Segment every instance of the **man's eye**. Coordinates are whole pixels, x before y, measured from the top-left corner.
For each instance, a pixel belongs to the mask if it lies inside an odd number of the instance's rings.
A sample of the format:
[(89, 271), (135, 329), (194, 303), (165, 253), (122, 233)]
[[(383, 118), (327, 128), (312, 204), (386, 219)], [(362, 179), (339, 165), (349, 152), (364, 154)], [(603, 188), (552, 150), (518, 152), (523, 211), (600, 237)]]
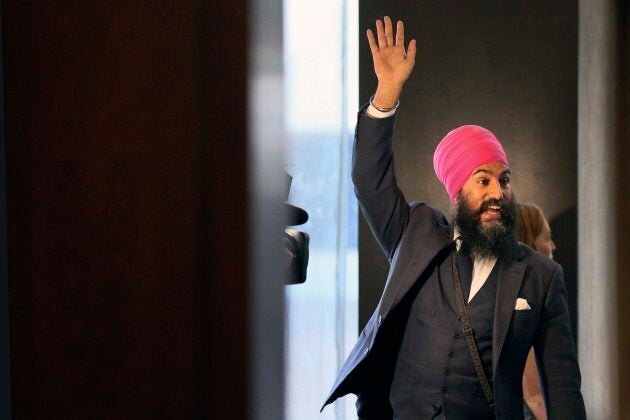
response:
[(488, 180), (483, 178), (477, 181), (477, 183), (482, 185), (486, 185), (488, 184)]
[(500, 181), (502, 186), (506, 186), (510, 184), (510, 180), (507, 178), (505, 178)]

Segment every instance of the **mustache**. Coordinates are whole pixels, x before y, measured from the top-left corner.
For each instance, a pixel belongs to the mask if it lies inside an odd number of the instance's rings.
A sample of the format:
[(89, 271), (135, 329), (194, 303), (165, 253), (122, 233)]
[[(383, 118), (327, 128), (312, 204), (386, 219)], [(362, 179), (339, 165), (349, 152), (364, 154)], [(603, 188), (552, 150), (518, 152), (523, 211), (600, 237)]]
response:
[(499, 206), (501, 210), (501, 212), (504, 212), (506, 208), (506, 204), (504, 200), (491, 199), (482, 203), (480, 207), (477, 211), (478, 216), (487, 210), (492, 206)]

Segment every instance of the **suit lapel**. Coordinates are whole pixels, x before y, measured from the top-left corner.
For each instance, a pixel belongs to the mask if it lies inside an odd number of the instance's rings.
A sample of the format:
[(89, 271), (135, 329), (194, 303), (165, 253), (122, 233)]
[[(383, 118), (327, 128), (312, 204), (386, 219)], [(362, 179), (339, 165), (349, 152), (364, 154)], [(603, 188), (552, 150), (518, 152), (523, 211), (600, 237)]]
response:
[[(502, 350), (512, 317), (516, 300), (525, 274), (526, 265), (518, 260), (510, 263), (500, 262), (498, 282), (493, 327), (493, 342), (492, 349), (493, 372), (496, 372), (496, 366)], [(519, 260), (523, 253), (519, 246)]]
[(388, 313), (392, 307), (399, 303), (402, 298), (414, 284), (425, 270), (438, 253), (451, 244), (453, 232), (451, 226), (438, 224), (439, 229), (433, 229), (429, 231), (427, 235), (423, 235), (423, 240), (416, 243), (410, 257), (405, 256), (404, 259), (408, 259), (409, 262), (405, 269), (395, 290), (385, 290), (382, 304), (380, 305), (382, 309), (381, 313)]

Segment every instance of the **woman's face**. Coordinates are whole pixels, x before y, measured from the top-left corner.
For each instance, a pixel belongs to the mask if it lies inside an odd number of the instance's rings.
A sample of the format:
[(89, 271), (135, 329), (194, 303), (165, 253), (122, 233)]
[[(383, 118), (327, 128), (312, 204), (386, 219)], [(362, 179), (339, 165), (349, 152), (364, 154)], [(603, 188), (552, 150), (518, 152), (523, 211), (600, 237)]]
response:
[(553, 252), (556, 248), (555, 244), (551, 238), (551, 231), (549, 226), (547, 222), (545, 221), (543, 228), (540, 233), (536, 238), (534, 242), (535, 249), (542, 254), (548, 256), (549, 258), (553, 258)]

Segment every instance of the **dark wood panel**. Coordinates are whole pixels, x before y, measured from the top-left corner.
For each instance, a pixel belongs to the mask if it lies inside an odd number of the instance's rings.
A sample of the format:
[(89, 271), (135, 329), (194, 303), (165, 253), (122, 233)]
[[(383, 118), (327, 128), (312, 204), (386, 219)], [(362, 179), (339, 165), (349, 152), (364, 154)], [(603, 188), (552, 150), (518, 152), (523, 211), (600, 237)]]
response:
[(619, 324), (618, 331), (619, 341), (618, 348), (619, 369), (617, 373), (619, 386), (618, 390), (619, 412), (623, 420), (630, 420), (630, 413), (623, 408), (625, 401), (630, 392), (630, 307), (626, 302), (630, 301), (630, 285), (627, 280), (630, 269), (630, 230), (627, 225), (630, 214), (630, 182), (628, 182), (627, 166), (625, 160), (630, 154), (630, 26), (630, 3), (618, 0), (619, 14), (619, 52), (620, 56), (618, 73), (619, 77), (619, 98), (620, 104), (618, 150), (619, 161), (617, 163), (617, 193), (618, 201), (616, 226), (618, 226), (617, 233), (617, 256), (618, 288), (617, 319)]
[(247, 411), (247, 284), (248, 262), (242, 249), (247, 237), (245, 2), (209, 6), (202, 1), (112, 2), (34, 1), (4, 1), (4, 14), (7, 177), (12, 396), (14, 418), (245, 418)]

